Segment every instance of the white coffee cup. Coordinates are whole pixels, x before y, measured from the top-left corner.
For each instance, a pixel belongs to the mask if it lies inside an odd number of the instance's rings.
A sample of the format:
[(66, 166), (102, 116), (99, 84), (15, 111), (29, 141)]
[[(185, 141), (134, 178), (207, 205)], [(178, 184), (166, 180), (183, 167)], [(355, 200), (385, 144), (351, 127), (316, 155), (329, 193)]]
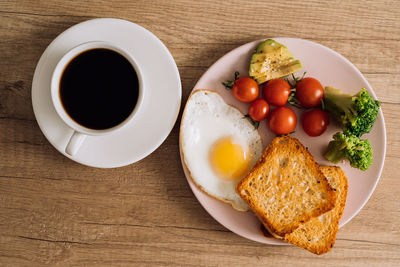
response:
[[(129, 123), (136, 119), (135, 118), (142, 105), (144, 97), (144, 88), (142, 72), (140, 68), (136, 63), (133, 57), (125, 50), (109, 42), (99, 41), (93, 41), (91, 42), (83, 43), (69, 50), (59, 61), (54, 70), (51, 81), (51, 96), (53, 104), (57, 113), (67, 126), (73, 129), (74, 131), (65, 149), (66, 153), (72, 156), (76, 154), (83, 143), (87, 136), (96, 136), (110, 134), (120, 129)], [(62, 104), (59, 91), (60, 91), (60, 83), (64, 70), (67, 66), (75, 57), (84, 52), (96, 48), (108, 49), (116, 52), (125, 57), (130, 62), (137, 74), (139, 85), (138, 99), (134, 108), (130, 115), (122, 122), (114, 127), (100, 130), (88, 128), (74, 121), (67, 113)]]

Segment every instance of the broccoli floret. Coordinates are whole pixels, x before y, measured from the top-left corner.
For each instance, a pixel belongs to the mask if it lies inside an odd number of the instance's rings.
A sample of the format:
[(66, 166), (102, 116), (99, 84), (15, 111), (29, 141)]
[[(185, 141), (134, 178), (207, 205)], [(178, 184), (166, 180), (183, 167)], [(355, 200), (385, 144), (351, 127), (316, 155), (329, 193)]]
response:
[(378, 111), (380, 106), (380, 102), (373, 99), (371, 95), (364, 88), (354, 96), (347, 94), (343, 94), (341, 90), (326, 86), (324, 96), (324, 102), (326, 110), (338, 121), (342, 124), (342, 127), (345, 135), (353, 135), (359, 137), (365, 133), (369, 133), (378, 115)]
[(338, 131), (333, 137), (334, 141), (333, 139), (329, 144), (327, 150), (324, 155), (326, 159), (334, 163), (337, 163), (345, 159), (349, 160), (351, 167), (360, 169), (364, 171), (367, 170), (372, 163), (372, 149), (369, 141), (360, 139), (356, 136), (352, 135), (348, 136)]

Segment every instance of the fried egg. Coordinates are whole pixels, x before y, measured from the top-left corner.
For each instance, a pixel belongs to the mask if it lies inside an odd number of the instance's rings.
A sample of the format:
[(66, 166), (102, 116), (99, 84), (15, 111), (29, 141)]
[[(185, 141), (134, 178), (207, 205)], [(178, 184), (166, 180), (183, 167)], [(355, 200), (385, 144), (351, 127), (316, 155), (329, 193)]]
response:
[(221, 96), (217, 93), (209, 90), (197, 90), (190, 96), (185, 108), (181, 123), (180, 144), (184, 162), (194, 183), (202, 190), (213, 197), (230, 204), (236, 209), (241, 211), (245, 211), (249, 209), (248, 205), (244, 202), (236, 192), (236, 185), (254, 165), (262, 154), (262, 143), (261, 138), (258, 132), (239, 110), (225, 103)]

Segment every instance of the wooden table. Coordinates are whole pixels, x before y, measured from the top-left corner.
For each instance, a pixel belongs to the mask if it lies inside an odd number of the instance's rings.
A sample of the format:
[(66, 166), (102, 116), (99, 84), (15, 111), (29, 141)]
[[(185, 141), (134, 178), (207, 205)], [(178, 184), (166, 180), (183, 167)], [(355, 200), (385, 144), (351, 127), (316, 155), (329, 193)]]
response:
[[(400, 266), (400, 119), (400, 2), (390, 1), (310, 1), (306, 2), (258, 1), (133, 1), (27, 1), (0, 1), (0, 238), (0, 266), (75, 266), (79, 265), (94, 266), (126, 265), (259, 266), (289, 265), (300, 266)], [(211, 64), (231, 49), (250, 41), (270, 36), (286, 36), (303, 38), (318, 42), (339, 52), (355, 64), (368, 79), (381, 101), (386, 122), (388, 142), (385, 165), (380, 182), (370, 200), (361, 212), (339, 232), (335, 248), (326, 255), (316, 256), (304, 250), (291, 246), (270, 246), (247, 240), (232, 233), (211, 218), (194, 197), (187, 183), (181, 167), (178, 148), (179, 119), (169, 137), (154, 153), (137, 163), (117, 169), (99, 169), (82, 166), (64, 157), (51, 146), (39, 129), (33, 114), (30, 95), (32, 78), (35, 66), (45, 48), (57, 35), (74, 24), (96, 17), (117, 17), (138, 23), (156, 34), (170, 50), (177, 63), (182, 78), (184, 104), (196, 81)]]

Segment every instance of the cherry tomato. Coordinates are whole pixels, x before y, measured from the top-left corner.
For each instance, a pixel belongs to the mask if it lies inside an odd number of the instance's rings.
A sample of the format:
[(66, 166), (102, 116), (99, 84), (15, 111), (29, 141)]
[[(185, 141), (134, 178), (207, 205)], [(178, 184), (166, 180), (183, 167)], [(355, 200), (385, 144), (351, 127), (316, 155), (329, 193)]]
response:
[(265, 84), (263, 94), (264, 92), (264, 97), (270, 104), (278, 106), (283, 106), (287, 103), (290, 93), (291, 87), (285, 80), (279, 79), (272, 79)]
[(302, 119), (302, 126), (304, 130), (308, 135), (313, 137), (318, 136), (319, 136), (323, 133), (324, 133), (328, 126), (330, 121), (327, 112), (326, 112), (321, 109), (318, 108), (305, 112)]
[(297, 119), (295, 114), (290, 108), (286, 107), (282, 106), (284, 107), (279, 107), (270, 112), (270, 114), (268, 118), (268, 122), (270, 130), (276, 134), (281, 135), (288, 134), (294, 131), (295, 128), (297, 123)]
[(232, 92), (235, 98), (240, 101), (243, 102), (247, 102), (245, 103), (251, 102), (258, 98), (259, 94), (259, 89), (258, 85), (256, 81), (249, 77), (239, 77), (235, 82), (232, 88)]
[(269, 112), (269, 104), (263, 99), (257, 99), (250, 104), (248, 112), (251, 118), (255, 121), (260, 121), (265, 120)]
[(319, 106), (324, 95), (324, 91), (323, 87), (319, 81), (315, 79), (310, 77), (306, 77), (301, 80), (296, 86), (296, 92), (295, 96), (299, 101), (302, 106), (309, 108), (317, 106)]

